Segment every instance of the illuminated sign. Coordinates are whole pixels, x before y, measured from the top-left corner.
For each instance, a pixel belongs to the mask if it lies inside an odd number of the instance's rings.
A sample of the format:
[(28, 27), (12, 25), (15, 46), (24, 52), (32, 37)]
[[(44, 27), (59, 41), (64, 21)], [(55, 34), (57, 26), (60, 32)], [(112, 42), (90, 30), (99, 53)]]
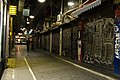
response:
[(21, 15), (25, 16), (29, 16), (30, 10), (31, 9), (23, 9), (23, 14)]
[(18, 6), (10, 5), (9, 10), (10, 11), (10, 15), (16, 15), (17, 7)]

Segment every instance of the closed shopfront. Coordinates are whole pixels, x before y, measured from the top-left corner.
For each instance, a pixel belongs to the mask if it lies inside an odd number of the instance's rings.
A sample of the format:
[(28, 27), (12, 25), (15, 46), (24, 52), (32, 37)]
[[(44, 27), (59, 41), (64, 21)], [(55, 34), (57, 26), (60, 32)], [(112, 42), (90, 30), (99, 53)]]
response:
[(40, 41), (39, 46), (41, 50), (42, 48), (42, 34), (40, 34), (39, 39), (39, 43)]
[(103, 67), (113, 69), (114, 52), (114, 12), (111, 4), (107, 4), (107, 3), (105, 4), (100, 6), (95, 9), (92, 10), (85, 13), (83, 17), (84, 19), (84, 30), (83, 34), (84, 38), (83, 37), (83, 42), (84, 48), (83, 46), (84, 52), (84, 56), (83, 61), (86, 63), (92, 64), (94, 65)]
[(45, 49), (46, 51), (50, 51), (50, 37), (49, 33), (46, 33), (45, 36), (45, 45), (46, 45)]
[(71, 49), (72, 51), (71, 46), (72, 45), (71, 42), (72, 44), (71, 39), (72, 32), (71, 34), (72, 30), (71, 25), (69, 24), (66, 24), (62, 26), (66, 26), (63, 28), (63, 50), (62, 48), (63, 52), (63, 56), (65, 56), (69, 58), (70, 57), (71, 59)]
[(71, 45), (72, 49), (71, 58), (74, 60), (78, 60), (78, 30), (79, 32), (78, 23), (79, 22), (75, 23), (75, 22), (71, 25), (73, 25), (72, 30), (72, 39), (71, 37), (72, 43), (72, 47)]
[(41, 41), (41, 47), (44, 51), (45, 47), (45, 38), (44, 34), (42, 34)]
[(52, 32), (52, 52), (56, 54), (59, 54), (59, 46), (60, 34), (60, 30), (58, 29), (54, 30)]

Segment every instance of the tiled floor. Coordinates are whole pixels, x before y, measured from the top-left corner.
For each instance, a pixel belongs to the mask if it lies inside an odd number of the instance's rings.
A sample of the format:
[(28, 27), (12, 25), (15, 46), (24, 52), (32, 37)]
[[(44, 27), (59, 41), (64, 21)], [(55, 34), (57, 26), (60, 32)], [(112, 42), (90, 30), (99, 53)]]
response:
[(31, 52), (33, 51), (27, 52), (26, 50), (26, 46), (19, 46), (19, 49), (17, 50), (16, 57), (16, 67), (14, 68), (10, 68), (6, 69), (3, 75), (2, 80), (119, 80), (120, 78), (119, 79), (115, 79), (111, 77), (107, 76), (97, 72), (91, 71), (93, 70), (87, 69), (85, 68), (70, 62), (59, 58), (59, 59), (52, 56), (46, 54), (42, 52)]

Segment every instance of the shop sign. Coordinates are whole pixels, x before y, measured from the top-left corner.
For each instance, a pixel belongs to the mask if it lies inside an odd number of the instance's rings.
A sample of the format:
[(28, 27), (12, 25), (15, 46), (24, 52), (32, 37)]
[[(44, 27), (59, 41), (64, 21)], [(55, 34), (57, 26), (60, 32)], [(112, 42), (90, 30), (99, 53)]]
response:
[(25, 16), (29, 16), (30, 12), (30, 9), (23, 9), (23, 14), (21, 15)]
[(118, 74), (120, 74), (120, 20), (118, 18), (115, 24), (116, 26), (114, 28), (115, 40), (114, 44), (115, 42), (115, 49), (114, 62), (114, 72)]
[(115, 28), (115, 58), (120, 59), (120, 24), (118, 25), (116, 25)]
[(120, 6), (117, 6), (116, 10), (115, 11), (115, 15), (116, 17), (120, 17)]
[(10, 15), (16, 15), (17, 7), (18, 6), (10, 5), (9, 10), (10, 11)]

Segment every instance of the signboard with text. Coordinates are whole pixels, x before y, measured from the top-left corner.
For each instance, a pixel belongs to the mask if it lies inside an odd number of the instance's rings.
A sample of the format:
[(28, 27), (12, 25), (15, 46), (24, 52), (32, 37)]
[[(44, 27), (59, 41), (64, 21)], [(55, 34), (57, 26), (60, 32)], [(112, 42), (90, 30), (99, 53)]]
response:
[(120, 19), (116, 19), (118, 20), (115, 22), (114, 32), (115, 36), (115, 43), (114, 41), (115, 45), (115, 49), (114, 60), (114, 72), (118, 74), (120, 74), (120, 66), (119, 68), (120, 64)]

